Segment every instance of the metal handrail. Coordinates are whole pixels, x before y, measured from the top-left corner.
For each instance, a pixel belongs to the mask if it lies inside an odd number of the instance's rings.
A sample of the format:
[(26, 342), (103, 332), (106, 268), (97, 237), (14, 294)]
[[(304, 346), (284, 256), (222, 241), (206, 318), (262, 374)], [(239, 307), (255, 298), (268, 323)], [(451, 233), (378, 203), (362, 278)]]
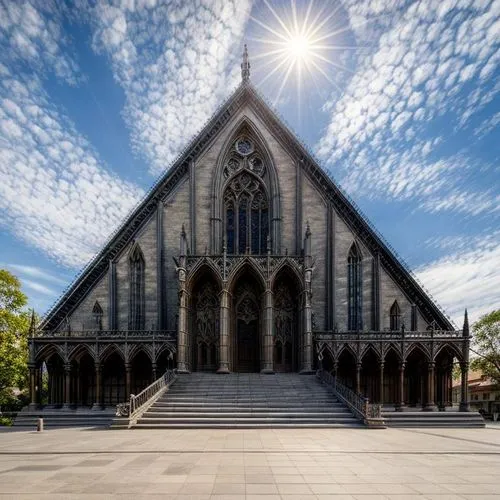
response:
[(147, 387), (137, 395), (131, 394), (129, 402), (123, 403), (117, 405), (116, 416), (129, 417), (129, 425), (133, 424), (165, 391), (178, 377), (175, 369), (173, 370), (168, 370), (159, 378)]
[(354, 415), (354, 416), (368, 424), (372, 423), (376, 421), (377, 425), (384, 425), (381, 413), (381, 405), (379, 404), (370, 403), (369, 399), (358, 394), (339, 381), (337, 377), (334, 376), (330, 373), (323, 370), (317, 370), (317, 376), (322, 382), (331, 386), (335, 394), (341, 401), (345, 403)]

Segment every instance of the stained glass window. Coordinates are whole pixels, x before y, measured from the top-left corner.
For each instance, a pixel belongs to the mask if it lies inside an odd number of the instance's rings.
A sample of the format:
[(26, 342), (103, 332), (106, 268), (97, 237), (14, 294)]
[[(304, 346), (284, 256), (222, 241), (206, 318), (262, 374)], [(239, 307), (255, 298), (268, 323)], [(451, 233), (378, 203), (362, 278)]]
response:
[(145, 326), (145, 263), (143, 255), (139, 245), (136, 244), (131, 252), (129, 260), (130, 288), (130, 301), (129, 324), (129, 330), (143, 330)]
[(357, 331), (362, 330), (362, 285), (361, 256), (358, 248), (354, 243), (349, 251), (348, 260), (348, 329), (352, 331)]
[[(269, 223), (269, 211), (264, 187), (260, 179), (247, 171), (243, 171), (230, 179), (224, 193), (225, 207), (225, 222), (226, 226), (225, 233), (227, 241), (227, 250), (229, 254), (237, 253), (244, 254), (248, 250), (253, 254), (265, 253)], [(235, 208), (237, 206), (237, 214)]]

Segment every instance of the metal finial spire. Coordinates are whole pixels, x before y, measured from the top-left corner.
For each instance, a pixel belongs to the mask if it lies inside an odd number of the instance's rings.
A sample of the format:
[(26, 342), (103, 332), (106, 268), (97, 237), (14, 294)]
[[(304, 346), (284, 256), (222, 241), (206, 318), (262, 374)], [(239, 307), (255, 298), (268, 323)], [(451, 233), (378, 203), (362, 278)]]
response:
[(244, 82), (248, 82), (250, 77), (250, 63), (249, 63), (247, 46), (245, 43), (244, 48), (243, 57), (241, 65), (241, 69), (242, 81)]

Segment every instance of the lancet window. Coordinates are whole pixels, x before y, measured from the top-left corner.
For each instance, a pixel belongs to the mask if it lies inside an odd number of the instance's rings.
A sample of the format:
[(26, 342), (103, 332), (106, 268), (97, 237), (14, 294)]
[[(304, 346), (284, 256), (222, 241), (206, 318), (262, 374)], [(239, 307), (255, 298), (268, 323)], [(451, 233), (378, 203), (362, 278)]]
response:
[(93, 307), (92, 311), (93, 323), (93, 327), (97, 330), (102, 330), (102, 325), (103, 311), (101, 306), (98, 301), (96, 301)]
[(258, 153), (254, 151), (254, 146), (251, 140), (244, 137), (237, 140), (225, 165), (223, 172), (226, 182), (224, 192), (225, 237), (228, 254), (242, 254), (246, 253), (261, 254), (266, 252), (269, 229), (269, 207), (267, 193), (263, 179), (266, 171), (263, 161)]
[(358, 247), (353, 243), (348, 255), (348, 329), (352, 331), (362, 330), (362, 273), (361, 254)]
[(145, 261), (141, 250), (138, 244), (135, 244), (131, 252), (129, 258), (130, 293), (129, 330), (143, 330), (145, 326)]
[(401, 315), (399, 306), (396, 300), (391, 307), (390, 312), (390, 330), (393, 331), (399, 331), (399, 330), (401, 326)]

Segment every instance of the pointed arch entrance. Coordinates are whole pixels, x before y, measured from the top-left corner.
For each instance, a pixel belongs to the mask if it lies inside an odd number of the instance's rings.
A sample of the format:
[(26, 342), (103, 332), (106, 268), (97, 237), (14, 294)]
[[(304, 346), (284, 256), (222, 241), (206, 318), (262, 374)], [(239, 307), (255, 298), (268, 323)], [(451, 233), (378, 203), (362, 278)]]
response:
[(191, 350), (191, 364), (193, 371), (214, 371), (219, 367), (220, 305), (220, 288), (213, 274), (209, 268), (205, 267), (200, 270), (194, 283), (191, 296), (190, 319), (191, 324), (189, 329), (192, 333)]
[(299, 307), (300, 285), (292, 272), (285, 268), (279, 274), (273, 286), (274, 310), (274, 349), (273, 354), (274, 370), (278, 372), (289, 372), (298, 371), (299, 367), (299, 360), (300, 316)]
[(262, 298), (263, 290), (262, 286), (250, 270), (244, 270), (235, 280), (233, 288), (231, 313), (232, 321), (232, 349), (233, 371), (238, 372), (259, 372), (261, 367), (262, 325)]

